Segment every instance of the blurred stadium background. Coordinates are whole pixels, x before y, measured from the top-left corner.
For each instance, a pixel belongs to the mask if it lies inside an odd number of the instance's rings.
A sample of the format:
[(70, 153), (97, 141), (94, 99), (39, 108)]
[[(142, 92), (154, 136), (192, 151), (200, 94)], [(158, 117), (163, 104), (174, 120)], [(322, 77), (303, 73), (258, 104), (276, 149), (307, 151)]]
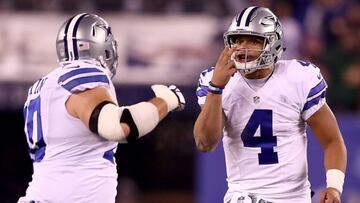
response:
[[(328, 101), (337, 116), (348, 150), (348, 167), (343, 198), (343, 203), (358, 203), (360, 198), (360, 85), (360, 2), (353, 0), (226, 0), (87, 0), (0, 0), (0, 131), (2, 143), (0, 149), (0, 203), (13, 203), (24, 193), (28, 183), (31, 179), (32, 168), (23, 131), (22, 106), (30, 84), (57, 66), (55, 47), (55, 39), (57, 31), (62, 22), (70, 16), (82, 12), (94, 12), (104, 17), (112, 25), (114, 34), (119, 44), (120, 62), (118, 72), (114, 79), (120, 104), (131, 104), (152, 97), (149, 85), (155, 83), (176, 84), (183, 89), (188, 102), (185, 111), (172, 114), (166, 119), (149, 135), (132, 145), (119, 145), (116, 156), (118, 165), (119, 181), (117, 203), (220, 203), (226, 190), (224, 159), (221, 145), (214, 153), (203, 154), (196, 151), (192, 135), (193, 124), (200, 109), (197, 104), (195, 91), (199, 74), (202, 70), (214, 64), (223, 46), (222, 33), (226, 30), (232, 16), (246, 6), (253, 5), (270, 7), (280, 18), (284, 28), (286, 48), (284, 59), (296, 58), (313, 62), (320, 68), (329, 85), (328, 94)], [(325, 180), (321, 148), (310, 132), (308, 153), (309, 161), (309, 174), (313, 189), (316, 193), (313, 202), (318, 202), (319, 193), (324, 186)]]

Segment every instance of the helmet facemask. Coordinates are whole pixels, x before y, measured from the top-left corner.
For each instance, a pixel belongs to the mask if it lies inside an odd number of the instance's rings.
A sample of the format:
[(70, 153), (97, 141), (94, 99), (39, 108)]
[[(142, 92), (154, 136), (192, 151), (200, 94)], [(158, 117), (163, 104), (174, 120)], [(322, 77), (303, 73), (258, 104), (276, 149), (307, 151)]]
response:
[[(233, 60), (235, 64), (238, 71), (242, 74), (249, 74), (255, 72), (256, 70), (269, 68), (271, 64), (275, 63), (274, 62), (273, 57), (272, 59), (270, 49), (272, 46), (271, 42), (272, 43), (274, 42), (273, 37), (267, 36), (266, 37), (254, 35), (257, 37), (261, 38), (263, 42), (262, 48), (258, 49), (247, 48), (243, 48), (235, 49), (231, 56), (231, 60)], [(236, 43), (234, 39), (242, 35), (231, 35), (233, 36), (229, 36), (228, 43), (229, 47), (237, 46), (236, 45)], [(246, 35), (249, 36), (255, 36), (253, 35)]]
[(106, 68), (109, 73), (109, 74), (111, 77), (112, 78), (116, 73), (117, 68), (118, 64), (118, 58), (117, 45), (117, 41), (113, 39), (113, 38), (112, 34), (111, 37), (109, 34), (108, 38), (112, 37), (110, 38), (112, 39), (106, 39), (111, 41), (111, 48), (107, 49), (104, 50), (104, 55), (100, 55), (98, 59), (98, 60), (103, 67)]

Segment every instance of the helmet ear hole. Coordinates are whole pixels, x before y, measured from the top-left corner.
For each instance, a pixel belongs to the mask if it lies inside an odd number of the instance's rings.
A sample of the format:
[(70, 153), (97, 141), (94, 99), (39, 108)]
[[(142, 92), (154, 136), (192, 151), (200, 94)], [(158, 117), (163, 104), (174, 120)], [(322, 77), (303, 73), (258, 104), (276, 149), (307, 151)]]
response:
[(105, 55), (106, 59), (110, 58), (111, 53), (110, 52), (109, 50), (105, 50)]

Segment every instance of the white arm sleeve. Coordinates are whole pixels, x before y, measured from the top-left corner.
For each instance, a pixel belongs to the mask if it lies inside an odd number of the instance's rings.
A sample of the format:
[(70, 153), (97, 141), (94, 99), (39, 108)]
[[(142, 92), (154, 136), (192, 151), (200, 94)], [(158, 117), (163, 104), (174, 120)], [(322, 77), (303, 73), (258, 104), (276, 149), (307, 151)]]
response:
[(135, 104), (128, 107), (127, 108), (130, 112), (133, 120), (137, 128), (138, 132), (138, 137), (141, 137), (147, 134), (153, 130), (159, 122), (160, 119), (159, 116), (158, 108), (153, 104), (149, 102), (142, 102)]
[(120, 124), (120, 120), (122, 113), (124, 109), (123, 107), (118, 107), (117, 105), (110, 103), (107, 104), (101, 108), (98, 119), (98, 134), (102, 137), (108, 140), (115, 141), (122, 143), (126, 143), (126, 137), (124, 131), (121, 126)]
[[(149, 102), (141, 102), (130, 106), (120, 107), (110, 102), (102, 105), (100, 104), (94, 111), (91, 117), (89, 126), (91, 130), (95, 133), (108, 140), (115, 141), (122, 143), (126, 143), (134, 140), (147, 134), (153, 130), (160, 121), (158, 109), (155, 105)], [(126, 135), (120, 123), (125, 123), (129, 126), (130, 130), (130, 134)]]

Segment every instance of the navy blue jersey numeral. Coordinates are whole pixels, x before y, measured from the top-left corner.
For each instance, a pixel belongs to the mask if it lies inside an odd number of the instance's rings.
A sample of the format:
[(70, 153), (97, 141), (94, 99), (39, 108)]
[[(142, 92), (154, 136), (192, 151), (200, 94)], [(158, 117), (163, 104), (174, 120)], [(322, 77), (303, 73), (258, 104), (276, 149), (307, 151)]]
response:
[(43, 134), (41, 116), (40, 107), (41, 101), (40, 96), (39, 96), (29, 102), (27, 106), (25, 106), (24, 111), (24, 116), (26, 128), (25, 132), (28, 140), (29, 147), (29, 151), (30, 155), (33, 160), (33, 161), (38, 162), (42, 160), (45, 154), (45, 149), (46, 145), (43, 138)]
[[(272, 110), (262, 110), (256, 109), (251, 116), (242, 133), (241, 136), (245, 147), (254, 147), (261, 148), (261, 153), (258, 154), (259, 165), (268, 164), (274, 164), (278, 163), (278, 156), (277, 152), (274, 152), (274, 147), (277, 146), (277, 137), (273, 135)], [(255, 136), (256, 131), (260, 126), (260, 136)]]

